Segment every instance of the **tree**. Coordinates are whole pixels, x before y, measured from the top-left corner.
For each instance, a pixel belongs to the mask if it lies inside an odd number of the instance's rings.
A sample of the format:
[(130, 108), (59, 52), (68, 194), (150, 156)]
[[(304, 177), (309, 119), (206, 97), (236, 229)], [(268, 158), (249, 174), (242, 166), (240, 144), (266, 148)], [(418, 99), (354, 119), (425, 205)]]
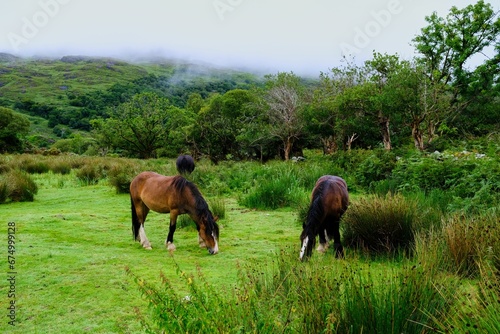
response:
[(16, 112), (8, 108), (0, 107), (0, 153), (13, 152), (22, 150), (22, 137), (28, 133), (30, 127), (30, 123), (27, 117)]
[[(473, 5), (469, 5), (463, 9), (452, 7), (446, 18), (439, 17), (435, 12), (426, 18), (429, 25), (423, 28), (420, 35), (416, 36), (413, 41), (416, 49), (421, 55), (419, 59), (424, 66), (431, 85), (445, 87), (448, 93), (452, 95), (451, 103), (457, 113), (465, 109), (483, 91), (493, 85), (494, 77), (498, 77), (500, 60), (499, 36), (500, 30), (500, 19), (490, 5), (481, 0)], [(474, 57), (482, 54), (483, 50), (490, 46), (496, 46), (495, 55), (478, 66), (474, 66), (470, 61)]]
[[(244, 132), (247, 124), (249, 105), (254, 101), (254, 97), (248, 90), (235, 89), (227, 92), (223, 95), (217, 94), (209, 98), (205, 106), (199, 108), (197, 120), (197, 134), (196, 147), (206, 153), (212, 161), (217, 162), (231, 156), (238, 158), (243, 158), (248, 157), (247, 153), (242, 151), (241, 143), (239, 139), (240, 134)], [(199, 105), (193, 97), (191, 105)]]
[(166, 98), (162, 98), (153, 93), (142, 93), (136, 95), (128, 102), (122, 104), (115, 108), (110, 118), (97, 120), (92, 122), (98, 141), (103, 147), (110, 147), (128, 152), (129, 155), (136, 156), (142, 158), (151, 158), (156, 157), (158, 148), (166, 147), (171, 127), (172, 115), (176, 112), (178, 112), (178, 108), (171, 106), (169, 102)]
[(300, 78), (292, 73), (285, 73), (281, 72), (276, 75), (268, 75), (263, 97), (263, 104), (269, 124), (270, 136), (281, 139), (285, 160), (289, 160), (294, 144), (299, 139), (304, 135), (305, 121), (302, 114), (305, 100), (305, 91), (300, 82)]

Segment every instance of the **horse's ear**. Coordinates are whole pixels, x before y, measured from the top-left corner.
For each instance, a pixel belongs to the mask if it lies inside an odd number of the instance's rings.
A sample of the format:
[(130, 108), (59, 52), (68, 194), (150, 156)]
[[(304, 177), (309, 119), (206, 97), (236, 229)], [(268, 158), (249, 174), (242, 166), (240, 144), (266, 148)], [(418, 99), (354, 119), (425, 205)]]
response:
[(216, 223), (219, 219), (219, 217), (217, 216), (216, 217), (215, 215), (214, 220)]
[(306, 223), (303, 223), (302, 226), (304, 230), (306, 226)]

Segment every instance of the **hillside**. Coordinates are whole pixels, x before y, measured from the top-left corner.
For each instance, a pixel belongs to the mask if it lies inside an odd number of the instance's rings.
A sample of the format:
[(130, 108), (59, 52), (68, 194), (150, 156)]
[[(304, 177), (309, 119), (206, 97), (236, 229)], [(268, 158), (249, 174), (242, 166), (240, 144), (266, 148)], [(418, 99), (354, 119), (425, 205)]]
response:
[(21, 58), (5, 53), (0, 53), (0, 105), (13, 109), (29, 116), (32, 125), (31, 136), (50, 138), (48, 142), (55, 140), (54, 134), (58, 130), (52, 129), (58, 125), (85, 132), (90, 130), (90, 119), (106, 116), (106, 110), (126, 101), (135, 94), (144, 91), (152, 91), (167, 98), (176, 106), (183, 107), (191, 93), (196, 92), (205, 97), (214, 92), (222, 93), (235, 88), (248, 88), (260, 81), (259, 75), (228, 69), (217, 68), (206, 64), (196, 64), (170, 59), (142, 59), (132, 62), (117, 59), (80, 56), (65, 56), (59, 59), (39, 58)]
[(37, 58), (24, 59), (4, 53), (0, 53), (0, 105), (8, 106), (22, 100), (27, 100), (55, 107), (68, 106), (70, 96), (79, 96), (97, 91), (104, 91), (117, 84), (126, 84), (150, 75), (161, 76), (172, 80), (176, 82), (193, 80), (193, 78), (200, 77), (218, 79), (246, 74), (237, 71), (223, 70), (205, 65), (191, 64), (167, 59), (143, 60), (139, 63), (132, 63), (121, 60), (109, 58), (97, 58), (81, 56), (65, 56), (59, 59)]

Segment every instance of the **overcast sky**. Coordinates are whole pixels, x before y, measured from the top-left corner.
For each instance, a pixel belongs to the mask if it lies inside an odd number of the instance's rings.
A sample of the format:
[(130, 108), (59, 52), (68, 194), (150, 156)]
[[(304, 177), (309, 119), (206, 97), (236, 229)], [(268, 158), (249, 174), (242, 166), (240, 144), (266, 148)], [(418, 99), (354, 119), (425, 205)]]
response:
[[(425, 17), (435, 11), (441, 16), (445, 16), (453, 5), (462, 8), (478, 1), (464, 0), (288, 0), (143, 0), (137, 1), (97, 0), (0, 0), (0, 51), (23, 56), (49, 56), (78, 55), (107, 56), (127, 59), (133, 56), (161, 56), (182, 58), (191, 61), (202, 61), (223, 66), (243, 66), (260, 69), (271, 73), (283, 71), (315, 75), (339, 65), (343, 54), (351, 54), (358, 61), (370, 59), (373, 51), (392, 54), (397, 53), (404, 58), (412, 58), (414, 50), (410, 42), (426, 24)], [(498, 11), (497, 2), (491, 2)]]

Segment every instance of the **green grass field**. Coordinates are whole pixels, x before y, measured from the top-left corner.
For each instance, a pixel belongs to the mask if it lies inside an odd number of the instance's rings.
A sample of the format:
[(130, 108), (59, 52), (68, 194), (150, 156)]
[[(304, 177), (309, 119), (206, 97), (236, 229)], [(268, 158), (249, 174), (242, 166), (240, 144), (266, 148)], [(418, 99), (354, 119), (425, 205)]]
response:
[[(200, 248), (194, 222), (176, 230), (174, 238), (177, 249), (172, 255), (163, 247), (168, 231), (168, 216), (151, 212), (146, 220), (146, 232), (154, 250), (144, 250), (132, 237), (129, 195), (116, 192), (141, 170), (153, 170), (166, 175), (176, 174), (173, 159), (139, 160), (107, 157), (20, 155), (5, 155), (0, 162), (0, 195), (8, 188), (9, 194), (29, 178), (38, 189), (33, 202), (16, 202), (8, 198), (1, 204), (4, 284), (0, 285), (0, 307), (4, 310), (0, 333), (139, 333), (164, 329), (175, 332), (272, 333), (319, 333), (381, 333), (391, 326), (387, 333), (425, 333), (429, 330), (479, 333), (500, 331), (500, 308), (496, 302), (500, 296), (498, 210), (494, 206), (482, 214), (443, 213), (436, 194), (430, 199), (414, 199), (419, 194), (376, 196), (354, 189), (350, 194), (351, 204), (341, 225), (355, 227), (360, 248), (349, 245), (349, 228), (342, 231), (346, 252), (346, 260), (334, 259), (331, 248), (324, 256), (315, 252), (309, 262), (298, 261), (301, 226), (298, 219), (307, 209), (309, 192), (318, 176), (338, 171), (329, 159), (313, 158), (302, 164), (274, 161), (263, 165), (253, 162), (231, 162), (214, 165), (204, 160), (198, 161), (195, 172), (188, 177), (199, 187), (214, 212), (221, 215), (219, 253), (215, 256)], [(395, 232), (404, 221), (408, 230), (416, 231), (415, 242), (408, 238), (409, 245), (390, 245), (387, 235)], [(15, 302), (15, 326), (9, 325), (11, 310), (11, 302)], [(342, 172), (352, 185), (352, 174)], [(275, 208), (257, 210), (252, 207)]]
[[(174, 238), (177, 249), (173, 255), (169, 254), (163, 244), (168, 231), (168, 216), (151, 212), (146, 223), (146, 231), (154, 249), (149, 252), (132, 240), (129, 195), (119, 195), (104, 181), (94, 186), (83, 186), (78, 183), (73, 173), (66, 175), (55, 175), (51, 173), (34, 176), (40, 190), (34, 202), (12, 203), (0, 207), (3, 219), (3, 232), (6, 237), (8, 222), (16, 222), (16, 251), (15, 255), (17, 323), (15, 327), (8, 326), (8, 318), (4, 316), (0, 324), (0, 332), (23, 333), (136, 333), (142, 331), (133, 308), (145, 309), (147, 305), (132, 280), (124, 271), (127, 266), (135, 274), (152, 283), (159, 282), (160, 271), (172, 279), (180, 275), (176, 266), (187, 273), (194, 273), (199, 265), (208, 281), (219, 287), (230, 289), (236, 280), (237, 264), (269, 259), (280, 246), (298, 244), (300, 227), (292, 210), (258, 211), (238, 207), (234, 199), (226, 199), (226, 218), (220, 221), (220, 253), (214, 256), (198, 246), (196, 229), (188, 227), (176, 230)], [(6, 310), (7, 288), (2, 284), (1, 295), (2, 309)], [(7, 254), (4, 254), (3, 273), (7, 272)], [(6, 253), (6, 243), (3, 248)]]

